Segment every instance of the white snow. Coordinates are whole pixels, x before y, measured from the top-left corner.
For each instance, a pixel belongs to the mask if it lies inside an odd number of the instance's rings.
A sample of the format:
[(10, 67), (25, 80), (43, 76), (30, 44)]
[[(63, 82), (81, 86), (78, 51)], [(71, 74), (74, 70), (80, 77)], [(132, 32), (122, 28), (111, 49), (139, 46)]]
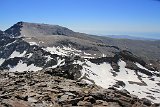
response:
[[(61, 48), (57, 47), (58, 48), (54, 47), (48, 47), (43, 50), (45, 50), (51, 53), (51, 54), (64, 55), (65, 55), (62, 50), (59, 49)], [(63, 52), (60, 52), (61, 50)]]
[(48, 68), (56, 68), (57, 66), (61, 66), (65, 64), (65, 59), (57, 58), (58, 62), (56, 63), (58, 64), (51, 67)]
[[(96, 84), (104, 88), (108, 88), (108, 87), (112, 86), (115, 81), (113, 78), (112, 74), (109, 72), (113, 70), (110, 64), (108, 63), (103, 63), (99, 65), (89, 62), (91, 61), (80, 62), (82, 61), (78, 61), (73, 63), (77, 63), (83, 66), (83, 68), (81, 72), (82, 74), (81, 79), (84, 75), (88, 76), (86, 77), (92, 80), (94, 80), (95, 84)], [(89, 83), (88, 81), (87, 83)]]
[(43, 69), (41, 67), (37, 67), (33, 64), (32, 64), (28, 66), (26, 65), (28, 64), (21, 62), (23, 61), (19, 61), (19, 63), (15, 66), (13, 67), (9, 66), (10, 69), (8, 70), (11, 72), (15, 72), (16, 71), (20, 72), (27, 71), (37, 71)]
[(141, 82), (138, 78), (138, 76), (136, 75), (134, 70), (129, 69), (125, 68), (126, 64), (127, 63), (121, 60), (118, 62), (118, 64), (120, 68), (119, 70), (121, 71), (116, 73), (118, 74), (116, 77), (116, 79), (120, 80), (124, 82), (132, 81), (137, 82)]
[(82, 58), (89, 59), (96, 58), (92, 56), (92, 54), (84, 52), (82, 53), (85, 55), (81, 55)]
[(80, 56), (83, 58), (88, 59), (92, 59), (96, 57), (88, 56)]
[(45, 50), (51, 53), (51, 54), (55, 54), (65, 56), (76, 55), (80, 55), (81, 50), (77, 50), (73, 48), (69, 47), (67, 47), (63, 46), (62, 48), (58, 47), (48, 47), (43, 49)]
[(104, 54), (102, 54), (102, 57), (106, 57), (106, 55)]
[(39, 43), (45, 43), (43, 41), (39, 41)]
[(0, 67), (1, 65), (5, 60), (6, 59), (0, 58)]
[(149, 70), (148, 69), (141, 65), (142, 64), (136, 63), (135, 64), (140, 68), (145, 70)]
[(84, 55), (90, 55), (92, 54), (88, 53), (84, 52)]
[[(156, 89), (156, 88), (159, 89), (160, 87), (156, 84), (159, 80), (160, 82), (160, 78), (156, 77), (152, 77), (155, 78), (155, 81), (150, 80), (148, 76), (139, 72), (137, 73), (142, 76), (142, 81), (143, 81), (148, 85), (146, 86), (142, 86), (135, 84), (129, 84), (128, 80), (129, 81), (130, 81), (142, 83), (138, 78), (139, 77), (135, 74), (134, 70), (132, 70), (125, 68), (126, 64), (124, 61), (120, 60), (118, 64), (119, 64), (120, 68), (120, 72), (116, 73), (118, 74), (116, 78), (121, 80), (127, 85), (124, 88), (130, 92), (130, 93), (135, 95), (139, 97), (140, 98), (146, 98), (150, 100), (155, 103), (159, 103), (160, 101), (160, 90), (159, 93), (156, 93), (149, 90), (153, 90), (153, 88)], [(137, 66), (143, 69), (147, 70), (151, 72), (154, 72), (152, 71), (151, 71), (144, 67), (138, 63), (136, 63)], [(155, 100), (154, 100), (149, 97), (146, 96), (152, 96), (156, 98)], [(128, 74), (124, 74), (125, 72), (126, 70)], [(151, 93), (152, 94), (147, 94), (147, 93)]]
[(78, 62), (74, 62), (74, 64), (79, 64), (83, 66), (82, 73), (82, 78), (85, 74), (89, 75), (87, 77), (92, 80), (94, 80), (95, 84), (96, 84), (104, 88), (108, 88), (113, 85), (115, 84), (116, 80), (127, 82), (130, 81), (141, 82), (138, 78), (134, 71), (129, 69), (125, 68), (126, 64), (124, 61), (119, 61), (120, 71), (122, 72), (117, 72), (116, 71), (117, 75), (115, 78), (113, 75), (111, 72), (111, 71), (115, 72), (109, 63), (105, 63), (105, 62), (101, 64), (98, 65), (90, 62), (91, 61), (80, 62), (82, 61), (76, 61)]
[(28, 56), (29, 59), (33, 54), (34, 53), (29, 53)]
[(51, 53), (51, 54), (55, 54), (65, 56), (69, 56), (73, 55), (80, 56), (83, 58), (94, 58), (90, 53), (86, 53), (81, 51), (82, 50), (78, 50), (74, 48), (70, 47), (64, 47), (66, 46), (61, 47), (57, 46), (59, 47), (52, 47), (42, 48), (45, 50)]
[(23, 57), (26, 53), (26, 51), (25, 51), (22, 53), (15, 51), (10, 55), (10, 58), (19, 57)]
[(6, 46), (8, 46), (16, 42), (16, 40), (12, 42), (7, 44)]
[(140, 64), (138, 63), (134, 63), (140, 68), (146, 70), (152, 73), (160, 73), (157, 71), (153, 71), (146, 68)]
[[(160, 87), (155, 83), (160, 83), (160, 78), (155, 76), (153, 78), (156, 80), (154, 81), (150, 80), (150, 79), (151, 78), (146, 75), (139, 72), (137, 73), (142, 76), (142, 81), (138, 79), (138, 77), (135, 72), (136, 71), (126, 68), (125, 69), (126, 64), (127, 63), (121, 60), (118, 63), (118, 64), (120, 68), (120, 72), (115, 72), (109, 63), (103, 63), (98, 65), (86, 60), (86, 61), (83, 62), (79, 61), (75, 61), (74, 64), (79, 64), (83, 66), (83, 68), (81, 72), (82, 74), (81, 78), (85, 75), (87, 78), (94, 81), (96, 85), (98, 85), (104, 88), (108, 88), (112, 86), (117, 82), (115, 81), (122, 81), (125, 83), (125, 87), (121, 87), (117, 89), (125, 89), (130, 92), (130, 93), (139, 97), (140, 98), (146, 98), (154, 102), (154, 103), (158, 103), (160, 102)], [(129, 81), (140, 83), (143, 81), (148, 85), (146, 86), (141, 86), (137, 84), (129, 84)], [(82, 80), (84, 81), (90, 84), (91, 84), (91, 81), (83, 79)], [(116, 73), (118, 75), (114, 77), (111, 72), (111, 71)], [(159, 93), (153, 92), (149, 90), (157, 90)], [(147, 96), (152, 96), (156, 98), (155, 100)], [(138, 66), (141, 67), (143, 66)], [(150, 93), (152, 94), (147, 94)]]
[(29, 42), (30, 45), (40, 45), (35, 42)]
[(46, 62), (51, 61), (49, 60), (54, 59), (49, 55), (45, 57), (47, 57), (47, 58)]

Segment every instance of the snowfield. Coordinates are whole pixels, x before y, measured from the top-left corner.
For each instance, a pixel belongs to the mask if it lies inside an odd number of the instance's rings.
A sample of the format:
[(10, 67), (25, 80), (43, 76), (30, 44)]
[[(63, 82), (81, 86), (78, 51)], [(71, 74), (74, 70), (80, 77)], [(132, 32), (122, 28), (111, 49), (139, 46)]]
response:
[(68, 56), (75, 55), (80, 56), (84, 58), (94, 58), (91, 54), (83, 52), (80, 50), (75, 49), (75, 48), (63, 46), (61, 47), (57, 46), (59, 47), (56, 47), (52, 46), (54, 47), (49, 47), (43, 48), (44, 50), (51, 53), (51, 54), (55, 54), (64, 56)]
[(0, 59), (0, 66), (5, 60), (6, 59), (1, 58)]
[(26, 51), (25, 51), (22, 53), (15, 51), (10, 55), (10, 58), (19, 57), (23, 57), (26, 53)]
[[(83, 68), (81, 71), (82, 75), (81, 77), (83, 81), (85, 81), (90, 84), (95, 84), (104, 88), (108, 88), (116, 84), (117, 81), (123, 81), (125, 84), (125, 86), (121, 86), (118, 88), (116, 89), (122, 90), (120, 89), (125, 89), (132, 94), (137, 96), (140, 98), (146, 98), (150, 100), (155, 103), (159, 103), (160, 101), (160, 85), (159, 87), (156, 83), (160, 82), (160, 78), (159, 78), (155, 76), (155, 81), (151, 80), (148, 76), (139, 72), (138, 73), (139, 75), (143, 77), (142, 80), (139, 79), (137, 73), (136, 75), (135, 71), (127, 68), (125, 68), (126, 64), (127, 63), (122, 60), (121, 59), (118, 63), (120, 72), (117, 72), (113, 71), (113, 69), (110, 64), (105, 62), (98, 65), (90, 62), (91, 61), (80, 62), (82, 61), (75, 61), (74, 64), (79, 64), (83, 66)], [(142, 86), (135, 83), (143, 83), (143, 82), (147, 84), (148, 85), (142, 85)], [(114, 72), (118, 75), (114, 76), (113, 76), (112, 72)], [(83, 78), (85, 76), (89, 79), (83, 79)], [(131, 84), (130, 82), (136, 82)], [(147, 69), (148, 68), (143, 67), (143, 68)], [(138, 66), (141, 67), (142, 69), (142, 66)], [(150, 97), (153, 96), (154, 98)]]
[(40, 45), (35, 42), (29, 42), (30, 45), (38, 45), (36, 46)]

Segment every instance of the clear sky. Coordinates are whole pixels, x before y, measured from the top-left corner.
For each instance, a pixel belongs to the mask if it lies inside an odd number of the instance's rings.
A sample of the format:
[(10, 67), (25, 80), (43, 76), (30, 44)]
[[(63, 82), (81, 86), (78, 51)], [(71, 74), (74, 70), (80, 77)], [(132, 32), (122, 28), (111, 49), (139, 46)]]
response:
[(4, 30), (11, 26), (19, 21), (33, 22), (40, 23), (56, 24), (67, 27), (75, 31), (88, 33), (92, 34), (111, 35), (129, 35), (134, 36), (149, 37), (160, 38), (160, 0), (0, 0), (0, 30)]

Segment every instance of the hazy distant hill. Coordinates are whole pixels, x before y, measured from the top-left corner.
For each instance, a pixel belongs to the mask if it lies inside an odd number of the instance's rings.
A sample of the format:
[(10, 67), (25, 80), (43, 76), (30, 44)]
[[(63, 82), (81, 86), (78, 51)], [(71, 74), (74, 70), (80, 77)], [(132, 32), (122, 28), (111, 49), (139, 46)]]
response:
[(149, 38), (141, 37), (137, 37), (125, 35), (104, 35), (107, 37), (119, 39), (125, 39), (138, 40), (151, 40), (149, 41), (160, 40), (158, 39)]

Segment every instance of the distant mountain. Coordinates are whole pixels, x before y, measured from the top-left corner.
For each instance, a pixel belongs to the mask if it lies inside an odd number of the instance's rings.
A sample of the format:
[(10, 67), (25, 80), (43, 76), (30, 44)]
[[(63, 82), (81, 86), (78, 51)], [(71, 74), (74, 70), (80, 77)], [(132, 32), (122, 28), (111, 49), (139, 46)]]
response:
[(125, 35), (104, 35), (107, 37), (119, 39), (125, 39), (138, 40), (151, 40), (149, 41), (159, 40), (157, 39), (149, 38), (141, 37), (137, 37)]
[(35, 71), (39, 71), (52, 76), (57, 76), (78, 81), (82, 81), (87, 83), (99, 86), (107, 89), (111, 87), (120, 90), (125, 89), (129, 94), (133, 94), (141, 98), (146, 98), (150, 100), (155, 103), (160, 103), (160, 89), (159, 91), (160, 85), (160, 41), (137, 40), (123, 39), (117, 39), (75, 32), (67, 28), (56, 25), (41, 24), (24, 22), (19, 22), (14, 25), (5, 31), (0, 36), (0, 69), (6, 71), (12, 72)]

